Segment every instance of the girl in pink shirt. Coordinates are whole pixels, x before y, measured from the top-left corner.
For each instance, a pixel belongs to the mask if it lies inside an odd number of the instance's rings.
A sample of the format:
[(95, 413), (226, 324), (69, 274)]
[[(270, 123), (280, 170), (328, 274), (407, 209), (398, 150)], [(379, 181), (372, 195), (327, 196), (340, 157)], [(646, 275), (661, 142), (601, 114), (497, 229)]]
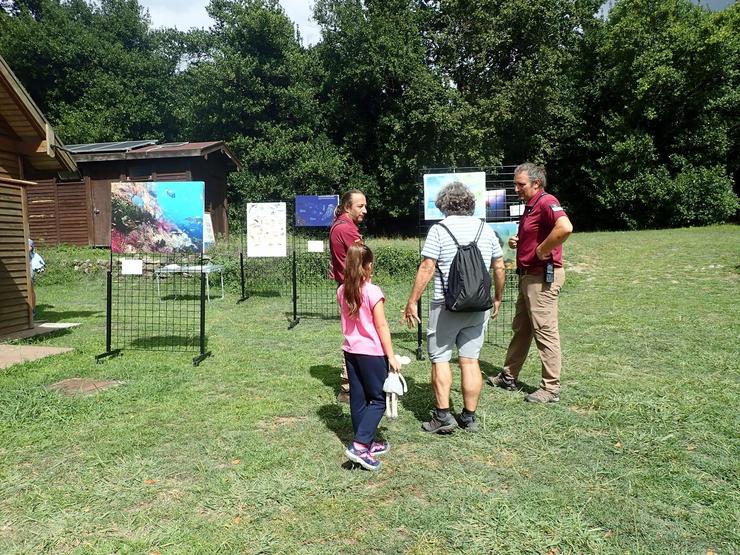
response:
[(365, 244), (357, 243), (350, 246), (347, 251), (343, 285), (337, 291), (337, 299), (340, 307), (342, 331), (344, 336), (343, 349), (350, 382), (350, 410), (355, 439), (344, 452), (348, 459), (369, 470), (379, 470), (382, 464), (374, 457), (387, 453), (390, 448), (388, 443), (375, 441), (377, 429), (385, 410), (385, 396), (383, 384), (388, 374), (389, 365), (392, 371), (399, 372), (401, 367), (394, 355), (389, 328), (384, 311), (384, 297), (380, 288), (371, 283), (373, 254)]

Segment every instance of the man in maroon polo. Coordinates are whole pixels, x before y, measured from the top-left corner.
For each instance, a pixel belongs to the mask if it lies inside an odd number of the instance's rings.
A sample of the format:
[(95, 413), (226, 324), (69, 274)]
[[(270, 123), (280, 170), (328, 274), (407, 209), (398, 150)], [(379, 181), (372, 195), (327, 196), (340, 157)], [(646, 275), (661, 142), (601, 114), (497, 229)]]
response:
[[(362, 237), (359, 232), (358, 224), (363, 221), (367, 211), (366, 197), (360, 190), (350, 190), (343, 195), (335, 211), (335, 218), (329, 233), (329, 243), (331, 259), (330, 277), (335, 280), (338, 286), (344, 282), (344, 270), (347, 250), (353, 243), (362, 242)], [(349, 403), (349, 381), (343, 355), (342, 357), (342, 370), (340, 376), (341, 381), (340, 390), (337, 400), (345, 403)]]
[(509, 246), (517, 251), (517, 272), (519, 276), (519, 291), (512, 325), (513, 335), (508, 348), (502, 373), (488, 378), (488, 384), (513, 391), (517, 389), (517, 379), (528, 353), (533, 338), (536, 343), (542, 365), (542, 377), (538, 390), (526, 396), (525, 401), (539, 403), (558, 402), (560, 390), (561, 356), (558, 322), (558, 295), (566, 279), (562, 263), (562, 245), (572, 232), (572, 224), (557, 199), (546, 191), (546, 173), (544, 167), (525, 162), (515, 169), (514, 183), (517, 194), (526, 204), (524, 213), (520, 220), (518, 234), (510, 238)]

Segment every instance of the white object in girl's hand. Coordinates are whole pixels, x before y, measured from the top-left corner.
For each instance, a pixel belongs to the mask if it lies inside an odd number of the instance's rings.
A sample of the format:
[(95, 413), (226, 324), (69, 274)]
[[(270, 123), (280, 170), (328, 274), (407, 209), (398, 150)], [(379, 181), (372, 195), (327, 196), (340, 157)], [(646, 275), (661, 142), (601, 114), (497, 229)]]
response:
[[(406, 382), (401, 373), (390, 372), (384, 383), (383, 389), (386, 393), (386, 407), (385, 416), (391, 419), (396, 419), (398, 415), (397, 412), (398, 397), (403, 395), (408, 390)], [(406, 356), (400, 356), (396, 354), (395, 356), (400, 365), (404, 365), (410, 363), (410, 358)]]

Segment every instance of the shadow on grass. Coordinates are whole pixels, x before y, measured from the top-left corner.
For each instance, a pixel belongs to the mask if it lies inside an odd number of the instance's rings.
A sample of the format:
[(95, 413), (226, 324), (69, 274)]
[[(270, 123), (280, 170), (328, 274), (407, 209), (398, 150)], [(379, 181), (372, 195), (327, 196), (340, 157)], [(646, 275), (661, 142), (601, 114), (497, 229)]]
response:
[[(481, 370), (486, 376), (484, 379), (484, 388), (493, 386), (487, 383), (487, 377), (496, 376), (504, 369), (501, 366), (493, 365), (482, 360), (479, 361)], [(536, 391), (538, 387), (533, 386), (524, 381), (518, 380), (517, 383), (520, 390), (528, 394)]]
[(41, 320), (49, 322), (57, 322), (64, 319), (70, 319), (82, 317), (86, 317), (103, 314), (103, 311), (96, 310), (88, 311), (59, 311), (49, 310), (54, 308), (54, 305), (39, 304), (37, 307), (36, 320)]
[(311, 376), (322, 382), (328, 387), (338, 392), (340, 384), (340, 378), (341, 368), (336, 366), (324, 365), (315, 365), (310, 367), (310, 372)]
[[(304, 312), (298, 311), (297, 315), (298, 319), (317, 319), (324, 320), (339, 321), (340, 319), (339, 314), (329, 315), (325, 313), (315, 312)], [(293, 321), (293, 312), (284, 312), (285, 316), (288, 321)]]
[(168, 294), (160, 297), (160, 301), (183, 301), (196, 300), (200, 300), (200, 295), (190, 294)]
[(349, 444), (353, 438), (353, 431), (349, 415), (345, 415), (342, 406), (335, 404), (326, 404), (318, 408), (317, 413), (328, 429), (336, 435), (343, 445)]
[(172, 335), (168, 336), (156, 336), (136, 338), (130, 342), (132, 348), (148, 349), (159, 350), (157, 349), (167, 350), (171, 349), (184, 351), (195, 350), (199, 347), (199, 338), (196, 336), (179, 336)]
[[(10, 340), (11, 344), (28, 345), (32, 345), (44, 343), (48, 339), (60, 337), (72, 334), (74, 330), (73, 328), (62, 328), (44, 332), (41, 334), (26, 338), (22, 338)], [(33, 324), (39, 324), (46, 323), (46, 320), (36, 320)]]
[(427, 383), (418, 383), (414, 378), (404, 375), (409, 390), (398, 400), (404, 408), (413, 414), (416, 419), (420, 422), (428, 421), (430, 417), (430, 411), (435, 407), (435, 398), (431, 384)]
[(247, 298), (252, 297), (269, 298), (276, 297), (280, 297), (281, 293), (278, 291), (266, 291), (262, 290), (258, 291), (249, 291), (247, 288), (246, 292)]

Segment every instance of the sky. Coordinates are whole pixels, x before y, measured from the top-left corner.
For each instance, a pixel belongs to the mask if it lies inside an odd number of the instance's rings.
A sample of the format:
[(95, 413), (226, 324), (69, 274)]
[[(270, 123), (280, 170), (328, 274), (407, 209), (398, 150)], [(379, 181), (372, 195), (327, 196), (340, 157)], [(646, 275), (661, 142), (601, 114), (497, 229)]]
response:
[[(210, 0), (139, 0), (140, 4), (149, 11), (153, 27), (174, 27), (183, 31), (193, 27), (210, 27), (213, 22), (205, 10)], [(309, 0), (279, 0), (289, 18), (297, 24), (305, 46), (317, 43), (320, 38), (320, 31), (318, 26), (311, 18), (313, 7), (313, 2)]]
[[(193, 27), (210, 27), (212, 21), (206, 13), (207, 0), (139, 0), (140, 4), (149, 11), (153, 27), (175, 27), (181, 30), (187, 30)], [(317, 43), (320, 38), (320, 31), (318, 26), (311, 18), (313, 2), (309, 0), (279, 0), (289, 18), (298, 25), (305, 46)], [(723, 9), (736, 0), (693, 0), (713, 10)], [(607, 0), (605, 4), (613, 3), (615, 0)]]

